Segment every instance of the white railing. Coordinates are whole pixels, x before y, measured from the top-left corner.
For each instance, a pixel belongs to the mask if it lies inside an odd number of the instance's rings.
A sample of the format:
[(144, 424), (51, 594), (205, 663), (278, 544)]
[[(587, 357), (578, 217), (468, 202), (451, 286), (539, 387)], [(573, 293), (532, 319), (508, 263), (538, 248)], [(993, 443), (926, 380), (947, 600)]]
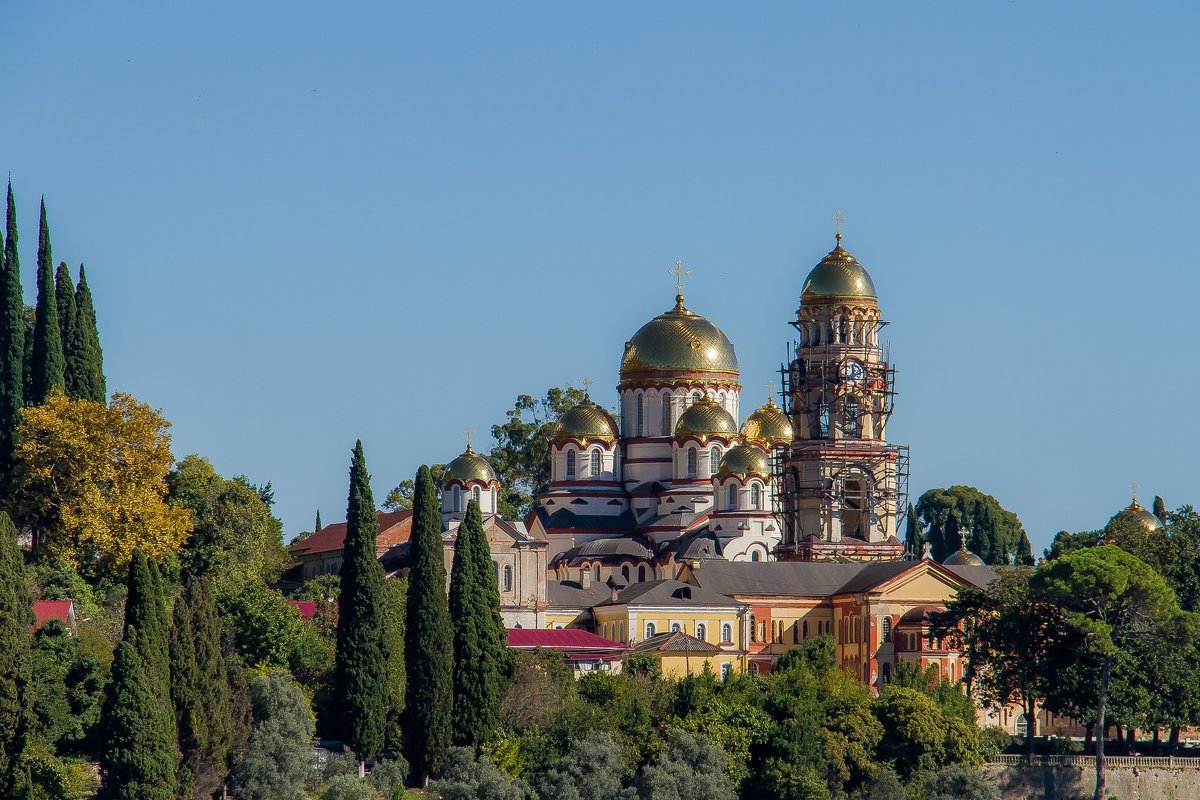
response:
[[(1010, 766), (1038, 766), (1095, 767), (1095, 756), (1087, 755), (1034, 755), (1031, 760), (1025, 755), (1003, 754), (989, 758), (989, 763)], [(1126, 756), (1105, 756), (1105, 766), (1113, 768), (1129, 768), (1200, 769), (1200, 757), (1165, 756), (1161, 757)]]

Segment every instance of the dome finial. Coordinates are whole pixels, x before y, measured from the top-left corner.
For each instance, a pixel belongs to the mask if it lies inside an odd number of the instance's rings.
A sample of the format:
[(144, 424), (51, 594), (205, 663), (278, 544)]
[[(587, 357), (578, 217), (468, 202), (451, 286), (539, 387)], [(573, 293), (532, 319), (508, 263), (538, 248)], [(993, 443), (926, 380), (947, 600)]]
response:
[(1130, 483), (1132, 495), (1132, 506), (1138, 506), (1137, 497), (1137, 493), (1139, 486), (1136, 480)]
[(593, 382), (587, 375), (581, 381), (583, 388), (584, 397), (584, 401), (590, 401), (590, 394), (589, 390), (590, 386)]
[(466, 436), (467, 441), (465, 453), (470, 454), (474, 452), (472, 448), (472, 436), (476, 429), (469, 425), (464, 429), (464, 433)]
[(836, 240), (837, 249), (841, 248), (842, 235), (841, 224), (847, 219), (840, 210), (836, 210), (832, 218), (835, 222)]
[(692, 274), (692, 270), (684, 266), (684, 260), (677, 260), (676, 265), (672, 268), (668, 268), (668, 274), (674, 275), (676, 279), (677, 296), (676, 297), (677, 309), (683, 308), (684, 295), (683, 297), (684, 279)]

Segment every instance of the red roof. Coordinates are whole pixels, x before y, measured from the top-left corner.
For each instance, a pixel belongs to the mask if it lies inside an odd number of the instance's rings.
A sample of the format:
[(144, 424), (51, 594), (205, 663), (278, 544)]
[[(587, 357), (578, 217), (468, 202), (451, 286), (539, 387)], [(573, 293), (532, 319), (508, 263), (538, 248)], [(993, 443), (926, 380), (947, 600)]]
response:
[(315, 616), (318, 604), (316, 601), (306, 601), (288, 600), (288, 604), (296, 608), (299, 612), (303, 620), (310, 620)]
[(39, 628), (50, 620), (55, 619), (60, 620), (65, 624), (69, 625), (73, 604), (73, 600), (38, 600), (33, 602), (33, 609), (36, 621), (35, 628)]
[(512, 648), (531, 648), (542, 647), (573, 652), (588, 651), (624, 651), (629, 649), (625, 644), (610, 640), (584, 630), (574, 629), (518, 629), (507, 629), (508, 646)]
[[(394, 546), (408, 541), (411, 531), (412, 510), (403, 510), (394, 512), (376, 512), (378, 530), (376, 545), (377, 551), (380, 555)], [(326, 526), (303, 541), (290, 545), (288, 549), (290, 554), (296, 557), (310, 556), (322, 553), (336, 552), (343, 549), (346, 532), (346, 523), (342, 522)]]

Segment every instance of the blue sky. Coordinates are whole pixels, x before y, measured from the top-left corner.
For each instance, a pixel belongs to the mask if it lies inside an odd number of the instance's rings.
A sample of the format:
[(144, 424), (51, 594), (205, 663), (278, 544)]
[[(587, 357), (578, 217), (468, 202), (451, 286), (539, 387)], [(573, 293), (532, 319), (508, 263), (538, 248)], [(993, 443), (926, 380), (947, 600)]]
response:
[(326, 522), (343, 519), (350, 448), (362, 437), (378, 500), (423, 462), (445, 461), (462, 450), (464, 426), (487, 430), (519, 394), (592, 377), (596, 396), (611, 404), (624, 340), (673, 301), (668, 267), (681, 257), (693, 268), (687, 304), (722, 327), (737, 348), (749, 411), (780, 364), (804, 275), (832, 245), (832, 211), (846, 213), (846, 245), (872, 272), (884, 309), (901, 391), (888, 435), (912, 446), (913, 493), (958, 482), (979, 486), (1020, 515), (1039, 551), (1057, 530), (1096, 528), (1128, 500), (1130, 480), (1174, 506), (1195, 501), (1197, 261), (1200, 6), (1185, 3), (523, 4), (279, 4), (5, 4), (0, 11), (0, 171), (11, 171), (19, 206), (26, 287), (32, 301), (38, 195), (47, 195), (56, 259), (86, 263), (98, 310), (110, 385), (161, 408), (173, 424), (175, 455), (201, 452), (222, 472), (273, 482), (288, 538), (309, 526), (318, 505)]

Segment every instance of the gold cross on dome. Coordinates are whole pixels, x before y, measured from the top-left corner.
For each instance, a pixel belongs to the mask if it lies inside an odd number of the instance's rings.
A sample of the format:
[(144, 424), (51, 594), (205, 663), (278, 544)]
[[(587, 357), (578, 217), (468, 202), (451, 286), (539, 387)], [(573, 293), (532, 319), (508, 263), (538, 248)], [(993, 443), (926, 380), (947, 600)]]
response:
[(846, 221), (846, 217), (840, 210), (836, 210), (832, 218), (835, 223), (836, 237), (838, 242), (840, 243), (842, 236), (841, 224)]
[(584, 391), (586, 398), (589, 394), (589, 389), (593, 382), (589, 377), (585, 376), (581, 381)]
[(1136, 500), (1138, 488), (1139, 488), (1138, 482), (1134, 481), (1130, 483), (1131, 492), (1132, 490), (1133, 499)]
[(676, 284), (677, 294), (682, 295), (684, 286), (684, 278), (692, 275), (692, 270), (684, 266), (684, 260), (678, 260), (673, 268), (668, 268), (668, 274), (676, 276)]
[(476, 430), (472, 426), (468, 425), (464, 430), (467, 440), (467, 448), (470, 449), (472, 445), (472, 436)]

